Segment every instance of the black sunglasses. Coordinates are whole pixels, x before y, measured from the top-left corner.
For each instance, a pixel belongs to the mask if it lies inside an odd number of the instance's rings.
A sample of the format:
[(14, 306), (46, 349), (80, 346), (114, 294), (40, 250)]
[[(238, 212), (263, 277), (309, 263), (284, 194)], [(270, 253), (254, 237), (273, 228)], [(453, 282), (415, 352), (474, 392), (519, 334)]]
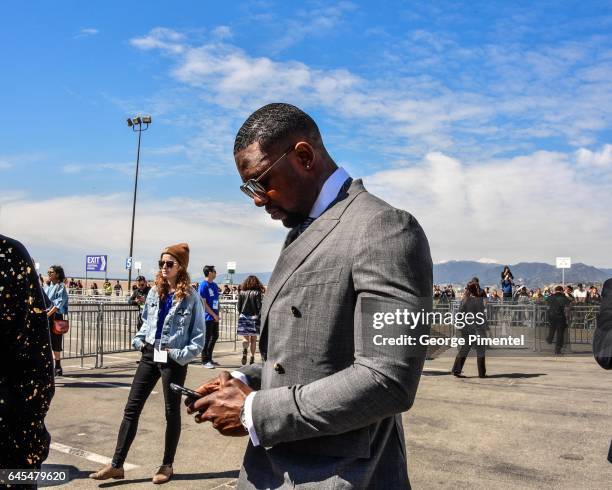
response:
[(255, 179), (249, 179), (244, 183), (240, 186), (240, 190), (249, 197), (253, 199), (256, 197), (265, 198), (267, 190), (259, 181), (280, 161), (292, 151), (296, 148), (294, 147), (289, 148), (261, 174)]
[(165, 266), (163, 265), (167, 266), (168, 269), (172, 269), (174, 267), (175, 263), (174, 261), (170, 260), (165, 261), (161, 260), (159, 260), (158, 264), (160, 269), (161, 269)]

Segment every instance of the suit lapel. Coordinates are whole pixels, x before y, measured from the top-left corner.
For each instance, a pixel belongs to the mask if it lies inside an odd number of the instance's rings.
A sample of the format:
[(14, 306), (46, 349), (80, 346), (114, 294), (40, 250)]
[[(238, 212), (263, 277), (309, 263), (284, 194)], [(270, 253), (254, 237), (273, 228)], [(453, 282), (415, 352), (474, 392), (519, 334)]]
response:
[[(292, 274), (318, 246), (324, 239), (338, 224), (343, 213), (356, 196), (365, 190), (360, 179), (352, 182), (345, 198), (339, 201), (325, 212), (317, 219), (296, 239), (283, 249), (270, 278), (262, 306), (261, 320), (262, 332), (262, 338), (264, 338), (263, 332), (267, 327), (267, 317), (270, 309), (279, 292)], [(288, 233), (293, 233), (293, 230)]]

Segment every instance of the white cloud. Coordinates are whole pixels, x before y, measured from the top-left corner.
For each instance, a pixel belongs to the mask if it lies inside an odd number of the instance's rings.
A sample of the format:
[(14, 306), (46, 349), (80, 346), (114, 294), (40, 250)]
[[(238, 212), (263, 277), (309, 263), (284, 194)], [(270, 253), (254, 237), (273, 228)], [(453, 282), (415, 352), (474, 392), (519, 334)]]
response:
[(93, 36), (99, 34), (99, 30), (96, 28), (81, 28), (79, 32), (75, 37), (75, 38), (79, 38)]
[(17, 167), (22, 167), (28, 165), (41, 161), (44, 157), (44, 155), (39, 153), (23, 153), (19, 154), (0, 155), (0, 171), (7, 170)]
[(612, 216), (605, 212), (593, 211), (593, 205), (599, 210), (612, 208), (611, 178), (594, 180), (584, 168), (575, 166), (570, 155), (541, 151), (535, 153), (510, 159), (481, 162), (463, 162), (441, 153), (430, 153), (418, 164), (412, 167), (381, 171), (364, 179), (368, 189), (400, 208), (405, 209), (415, 215), (428, 235), (434, 260), (470, 259), (477, 260), (485, 254), (499, 257), (502, 262), (516, 262), (524, 260), (539, 260), (549, 262), (556, 256), (582, 257), (585, 262), (609, 267), (609, 251), (612, 246)]
[(169, 54), (182, 54), (185, 48), (182, 42), (185, 36), (178, 32), (171, 29), (160, 27), (158, 27), (151, 30), (147, 36), (133, 38), (129, 41), (132, 45), (140, 49), (146, 50), (159, 49)]
[(70, 174), (74, 174), (79, 173), (84, 169), (84, 166), (75, 164), (66, 164), (68, 165), (63, 165), (61, 168), (62, 173)]
[[(280, 37), (273, 42), (266, 51), (275, 54), (301, 42), (306, 38), (321, 36), (330, 32), (337, 28), (345, 19), (346, 14), (353, 12), (358, 9), (357, 5), (351, 2), (345, 1), (341, 1), (316, 8), (298, 10), (296, 14), (289, 19), (283, 22), (283, 30), (286, 34)], [(272, 22), (278, 23), (278, 20), (272, 19)]]
[[(271, 271), (278, 254), (285, 232), (281, 225), (271, 221), (265, 212), (245, 203), (238, 205), (220, 202), (179, 198), (164, 200), (143, 200), (138, 203), (135, 236), (135, 257), (143, 262), (145, 271), (149, 273), (159, 257), (159, 251), (168, 244), (184, 241), (190, 244), (191, 251), (190, 268), (194, 277), (199, 277), (203, 263), (223, 264), (230, 260), (236, 260), (241, 271)], [(3, 203), (0, 209), (0, 229), (2, 233), (22, 241), (41, 263), (62, 263), (70, 275), (83, 274), (83, 257), (89, 253), (104, 253), (109, 255), (110, 275), (124, 275), (123, 262), (128, 253), (131, 216), (131, 198), (127, 195), (98, 195), (67, 197), (43, 200), (27, 200), (15, 193), (13, 200)]]
[(575, 152), (577, 161), (580, 165), (606, 168), (612, 166), (612, 145), (606, 144), (599, 152), (581, 148)]
[[(337, 66), (331, 69), (310, 66), (297, 60), (279, 60), (265, 56), (252, 56), (247, 51), (212, 36), (203, 44), (195, 46), (187, 36), (166, 28), (155, 28), (143, 37), (132, 39), (132, 44), (141, 49), (158, 49), (171, 56), (174, 62), (170, 73), (176, 80), (192, 88), (199, 97), (198, 104), (223, 110), (228, 117), (242, 118), (256, 108), (268, 102), (286, 100), (323, 114), (327, 121), (342, 125), (351, 124), (351, 133), (375, 149), (388, 155), (391, 148), (398, 148), (395, 157), (408, 154), (420, 155), (433, 151), (445, 151), (464, 158), (490, 158), (501, 152), (537, 149), (539, 139), (562, 137), (572, 146), (593, 145), (599, 132), (609, 127), (608, 115), (612, 107), (612, 91), (604, 74), (612, 75), (609, 64), (593, 55), (601, 46), (602, 41), (595, 38), (573, 43), (527, 47), (517, 44), (491, 44), (469, 49), (446, 37), (420, 30), (410, 33), (389, 52), (390, 65), (357, 74)], [(329, 13), (332, 23), (352, 6), (334, 7), (339, 15)]]
[(213, 38), (219, 41), (233, 37), (233, 34), (229, 26), (228, 26), (220, 25), (222, 26), (218, 26), (211, 31), (211, 34)]

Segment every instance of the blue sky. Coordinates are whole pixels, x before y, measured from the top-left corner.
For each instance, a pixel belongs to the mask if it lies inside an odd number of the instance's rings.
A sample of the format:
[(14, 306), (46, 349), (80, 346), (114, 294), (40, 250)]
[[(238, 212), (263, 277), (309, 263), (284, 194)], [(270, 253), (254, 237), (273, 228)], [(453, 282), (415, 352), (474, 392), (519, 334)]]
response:
[(558, 254), (598, 266), (611, 266), (612, 218), (605, 212), (612, 203), (612, 140), (610, 136), (612, 105), (612, 8), (604, 2), (525, 3), (458, 2), (261, 2), (148, 2), (146, 6), (120, 3), (44, 2), (5, 2), (0, 20), (0, 41), (4, 47), (0, 88), (0, 232), (21, 239), (41, 263), (60, 262), (75, 276), (83, 269), (84, 254), (97, 252), (110, 254), (111, 275), (120, 275), (128, 248), (136, 137), (125, 124), (125, 117), (138, 113), (152, 113), (153, 125), (144, 136), (134, 255), (151, 273), (160, 247), (185, 240), (192, 245), (192, 273), (197, 277), (202, 264), (236, 260), (241, 271), (271, 271), (285, 231), (251, 206), (239, 191), (231, 151), (235, 132), (248, 114), (267, 102), (282, 101), (298, 104), (318, 121), (330, 154), (377, 195), (417, 216), (429, 236), (434, 262), (456, 259), (553, 262)]

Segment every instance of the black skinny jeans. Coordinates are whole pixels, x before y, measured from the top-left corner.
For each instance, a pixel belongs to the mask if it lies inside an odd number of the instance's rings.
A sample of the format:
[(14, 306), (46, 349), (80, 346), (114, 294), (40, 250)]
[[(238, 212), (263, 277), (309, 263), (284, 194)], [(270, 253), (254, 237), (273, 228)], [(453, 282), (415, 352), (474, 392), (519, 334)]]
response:
[(112, 463), (113, 467), (122, 467), (137, 431), (139, 418), (145, 403), (157, 382), (161, 376), (165, 405), (166, 428), (165, 437), (165, 450), (162, 464), (169, 465), (173, 463), (181, 432), (181, 395), (170, 390), (170, 382), (183, 386), (187, 372), (187, 365), (182, 366), (169, 358), (166, 364), (157, 363), (153, 361), (153, 346), (146, 344), (141, 359), (134, 377), (126, 406), (124, 412), (124, 416), (119, 431), (116, 448)]
[(202, 354), (202, 363), (213, 362), (213, 352), (216, 342), (219, 337), (219, 321), (205, 321), (206, 327), (205, 339)]

